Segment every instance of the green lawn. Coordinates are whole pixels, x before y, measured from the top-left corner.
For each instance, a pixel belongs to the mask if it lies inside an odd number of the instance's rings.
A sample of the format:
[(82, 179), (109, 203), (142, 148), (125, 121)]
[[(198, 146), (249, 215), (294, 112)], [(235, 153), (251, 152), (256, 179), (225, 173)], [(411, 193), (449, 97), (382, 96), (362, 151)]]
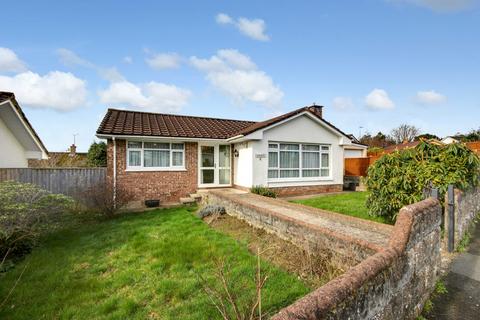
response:
[(344, 214), (360, 218), (378, 222), (392, 224), (389, 220), (384, 217), (377, 217), (369, 215), (366, 206), (367, 192), (351, 192), (332, 195), (320, 196), (312, 198), (299, 200), (294, 200), (291, 202), (299, 203), (317, 208)]
[[(23, 269), (27, 266), (22, 278), (7, 303), (0, 312), (0, 319), (216, 319), (220, 318), (203, 292), (199, 274), (212, 283), (219, 284), (212, 275), (215, 259), (224, 257), (229, 264), (232, 276), (240, 277), (236, 284), (254, 277), (256, 258), (249, 252), (246, 245), (212, 229), (186, 208), (175, 208), (128, 215), (109, 221), (86, 225), (52, 235), (12, 270), (0, 276), (0, 303)], [(264, 261), (262, 267), (270, 276), (263, 292), (263, 310), (278, 311), (311, 290), (293, 275), (279, 269)], [(240, 300), (247, 299), (253, 291), (244, 290), (238, 292)]]

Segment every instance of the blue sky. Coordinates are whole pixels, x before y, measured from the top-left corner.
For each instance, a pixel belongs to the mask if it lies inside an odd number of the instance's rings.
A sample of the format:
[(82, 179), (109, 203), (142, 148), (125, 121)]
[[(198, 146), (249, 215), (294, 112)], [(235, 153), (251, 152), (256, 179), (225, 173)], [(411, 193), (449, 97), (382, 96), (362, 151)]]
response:
[(2, 4), (2, 27), (0, 31), (0, 90), (14, 91), (25, 112), (49, 150), (54, 151), (66, 150), (76, 133), (78, 149), (85, 151), (94, 139), (95, 131), (107, 107), (134, 108), (139, 110), (251, 120), (261, 120), (314, 102), (325, 106), (324, 117), (343, 130), (358, 135), (360, 126), (373, 133), (379, 131), (388, 132), (403, 122), (418, 126), (424, 131), (443, 136), (480, 127), (480, 9), (476, 0), (381, 0), (333, 1), (133, 1), (123, 3), (116, 1), (12, 1)]

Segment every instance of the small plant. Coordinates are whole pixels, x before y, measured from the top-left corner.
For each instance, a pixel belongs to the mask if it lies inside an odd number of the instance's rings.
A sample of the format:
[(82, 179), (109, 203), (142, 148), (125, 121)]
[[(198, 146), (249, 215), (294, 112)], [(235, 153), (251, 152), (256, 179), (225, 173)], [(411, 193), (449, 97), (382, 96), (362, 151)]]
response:
[(460, 253), (464, 252), (467, 248), (471, 241), (472, 236), (470, 232), (468, 230), (463, 236), (458, 245), (456, 249), (456, 251)]
[(448, 291), (444, 282), (443, 279), (439, 279), (435, 284), (435, 287), (432, 293), (429, 298), (425, 303), (422, 311), (422, 315), (416, 318), (419, 319), (427, 319), (423, 316), (427, 315), (433, 311), (434, 305), (433, 301), (441, 295), (448, 293)]
[(207, 205), (198, 211), (197, 216), (202, 219), (203, 219), (206, 217), (214, 215), (218, 215), (218, 216), (226, 214), (226, 211), (224, 207), (223, 206), (215, 205)]
[(448, 291), (444, 282), (442, 279), (441, 279), (437, 281), (435, 287), (435, 294), (439, 295), (448, 293)]
[[(269, 276), (261, 275), (260, 252), (257, 252), (257, 263), (256, 270), (253, 281), (254, 286), (246, 281), (249, 277), (243, 274), (236, 278), (230, 271), (231, 269), (224, 259), (218, 260), (213, 271), (215, 283), (210, 282), (200, 275), (199, 275), (203, 291), (217, 311), (221, 316), (223, 320), (260, 320), (265, 318), (267, 314), (262, 312), (262, 290)], [(240, 293), (253, 289), (253, 291), (250, 299), (239, 299)]]
[(269, 188), (264, 186), (259, 185), (257, 186), (253, 186), (250, 190), (250, 192), (256, 194), (268, 197), (275, 198), (277, 197), (277, 193), (273, 190)]

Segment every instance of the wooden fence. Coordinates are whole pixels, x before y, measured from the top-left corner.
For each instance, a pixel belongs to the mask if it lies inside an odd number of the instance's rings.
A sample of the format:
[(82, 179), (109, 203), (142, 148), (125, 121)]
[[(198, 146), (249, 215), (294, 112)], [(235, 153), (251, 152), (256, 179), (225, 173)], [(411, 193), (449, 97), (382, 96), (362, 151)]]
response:
[(366, 176), (367, 174), (368, 167), (374, 163), (380, 156), (369, 156), (371, 157), (353, 158), (345, 158), (344, 161), (345, 175), (348, 176)]
[(0, 182), (11, 180), (27, 183), (33, 183), (53, 193), (60, 193), (75, 197), (79, 196), (89, 188), (98, 184), (106, 182), (106, 168), (0, 168)]

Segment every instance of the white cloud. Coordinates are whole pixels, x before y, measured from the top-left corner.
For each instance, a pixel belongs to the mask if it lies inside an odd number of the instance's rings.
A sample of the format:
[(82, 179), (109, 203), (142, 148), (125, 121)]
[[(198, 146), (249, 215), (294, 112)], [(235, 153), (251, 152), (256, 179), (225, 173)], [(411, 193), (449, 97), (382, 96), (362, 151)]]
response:
[(79, 56), (74, 52), (68, 49), (64, 48), (60, 48), (56, 50), (56, 54), (58, 55), (61, 62), (62, 63), (67, 66), (75, 66), (77, 65), (89, 68), (95, 68), (94, 64), (84, 59)]
[(61, 63), (67, 66), (79, 66), (94, 70), (104, 79), (110, 82), (115, 82), (124, 81), (125, 79), (117, 69), (116, 67), (101, 67), (87, 60), (82, 58), (72, 51), (68, 49), (62, 48), (58, 48), (56, 52), (60, 59)]
[(417, 92), (416, 99), (418, 103), (429, 105), (441, 104), (447, 100), (446, 96), (434, 91), (435, 90), (431, 90), (429, 91), (421, 91)]
[(233, 19), (228, 15), (223, 13), (218, 13), (216, 17), (216, 22), (220, 24), (227, 24), (234, 23)]
[(469, 8), (473, 6), (478, 3), (478, 0), (388, 0), (395, 2), (401, 2), (415, 5), (427, 8), (437, 12), (454, 12), (464, 10)]
[(236, 68), (247, 70), (252, 70), (257, 68), (255, 64), (251, 61), (250, 57), (247, 56), (234, 49), (221, 49), (223, 50), (219, 50), (217, 54), (219, 58), (224, 60), (226, 64), (230, 64), (232, 66)]
[(33, 72), (27, 71), (11, 77), (5, 76), (0, 76), (0, 90), (13, 91), (21, 104), (36, 108), (51, 108), (60, 111), (68, 111), (82, 106), (85, 104), (87, 93), (85, 81), (76, 77), (72, 74), (58, 71), (53, 71), (43, 76)]
[(241, 17), (236, 20), (232, 19), (229, 15), (223, 13), (219, 13), (216, 17), (216, 23), (224, 25), (231, 24), (235, 26), (241, 33), (255, 40), (264, 41), (268, 41), (270, 40), (269, 36), (265, 33), (266, 31), (266, 24), (264, 20), (260, 19), (250, 19)]
[(129, 64), (133, 63), (133, 58), (130, 56), (126, 56), (122, 59), (124, 63)]
[(175, 53), (161, 53), (159, 54), (155, 54), (151, 57), (145, 60), (150, 67), (154, 69), (160, 70), (165, 69), (171, 69), (179, 67), (181, 59), (179, 55)]
[(178, 112), (181, 108), (187, 104), (191, 95), (190, 91), (171, 85), (155, 82), (151, 82), (139, 85), (126, 81), (111, 83), (108, 88), (99, 92), (100, 100), (104, 103), (114, 106), (125, 107), (136, 107), (158, 112)]
[(27, 70), (26, 64), (21, 60), (18, 57), (15, 52), (8, 48), (2, 47), (0, 47), (0, 72), (22, 72)]
[(217, 54), (207, 59), (203, 59), (191, 56), (190, 60), (193, 66), (206, 73), (206, 77), (215, 88), (238, 102), (250, 101), (268, 107), (276, 107), (280, 104), (284, 94), (274, 83), (270, 76), (258, 69), (248, 56), (242, 54), (236, 50), (230, 49), (226, 49), (217, 51)]
[(353, 102), (351, 98), (347, 97), (338, 96), (333, 99), (333, 106), (338, 109), (346, 109), (351, 108), (354, 106)]
[(269, 41), (269, 36), (265, 34), (266, 25), (263, 19), (254, 19), (250, 20), (246, 18), (239, 18), (236, 26), (242, 33), (248, 36), (253, 39), (261, 41)]
[(375, 88), (377, 89), (372, 90), (365, 98), (365, 103), (367, 107), (374, 109), (393, 109), (395, 106), (393, 102), (389, 97), (387, 92), (385, 90)]

